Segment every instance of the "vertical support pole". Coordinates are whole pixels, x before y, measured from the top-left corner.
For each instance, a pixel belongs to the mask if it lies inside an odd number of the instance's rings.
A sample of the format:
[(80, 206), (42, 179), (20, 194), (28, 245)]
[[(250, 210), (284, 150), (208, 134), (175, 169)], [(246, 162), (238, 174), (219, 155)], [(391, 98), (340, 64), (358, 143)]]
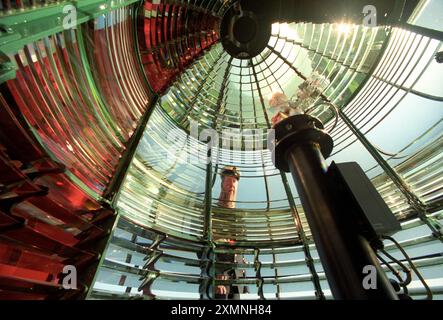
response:
[[(327, 166), (323, 156), (330, 156), (333, 144), (331, 137), (322, 130), (323, 126), (319, 120), (308, 115), (296, 115), (288, 118), (278, 123), (275, 127), (275, 138), (274, 161), (277, 168), (291, 172), (299, 194), (322, 263), (332, 292), (335, 299), (360, 299), (397, 300), (398, 298), (388, 279), (382, 269), (367, 239), (359, 233), (358, 222), (354, 219), (355, 213), (352, 206), (342, 205), (327, 173)], [(364, 280), (366, 276), (365, 271), (368, 266), (375, 268), (376, 288), (364, 287)]]
[(207, 246), (199, 257), (208, 263), (202, 265), (201, 277), (209, 277), (209, 280), (202, 280), (199, 291), (200, 291), (200, 299), (204, 299), (205, 295), (209, 299), (213, 300), (213, 289), (215, 285), (215, 269), (214, 246), (212, 230), (213, 230), (212, 223), (212, 189), (213, 185), (212, 180), (212, 173), (213, 169), (212, 164), (212, 153), (211, 138), (209, 138), (207, 142), (207, 164), (206, 168), (205, 191), (204, 218), (204, 226), (203, 237)]
[(315, 290), (316, 297), (320, 300), (326, 300), (323, 290), (322, 290), (319, 277), (315, 267), (314, 261), (311, 254), (307, 237), (303, 228), (299, 213), (298, 213), (294, 199), (286, 175), (281, 171), (280, 173), (285, 190), (297, 228), (297, 231), (300, 237), (302, 242), (303, 250), (305, 257), (306, 264), (311, 274), (311, 279), (313, 283)]
[(154, 95), (151, 102), (140, 121), (139, 125), (127, 143), (125, 151), (121, 158), (115, 171), (115, 175), (113, 177), (104, 193), (103, 198), (113, 201), (114, 200), (122, 185), (129, 170), (130, 165), (132, 162), (138, 146), (142, 138), (146, 128), (149, 120), (156, 106), (158, 99), (158, 95)]
[[(315, 268), (314, 262), (309, 248), (308, 240), (304, 231), (303, 228), (298, 211), (297, 210), (293, 195), (286, 176), (284, 172), (280, 169), (280, 174), (285, 191), (294, 219), (297, 229), (298, 234), (301, 239), (303, 247), (303, 251), (305, 255), (305, 260), (308, 268), (311, 274), (311, 279), (313, 283), (315, 290), (316, 297), (320, 300), (325, 300), (325, 298), (320, 282), (318, 274)], [(250, 59), (250, 63), (253, 67), (253, 74), (257, 85), (257, 89), (259, 94), (261, 106), (267, 125), (268, 129), (271, 129), (271, 125), (267, 111), (265, 105), (264, 99), (259, 85), (258, 84), (258, 79), (257, 75), (252, 59)], [(256, 118), (255, 104), (253, 98), (254, 110), (254, 115)], [(300, 74), (303, 79), (307, 78)], [(252, 90), (252, 81), (251, 83), (251, 92)], [(299, 74), (297, 70), (295, 70), (297, 74)], [(268, 82), (269, 87), (271, 88), (269, 84)]]
[[(310, 226), (333, 294), (336, 299), (396, 299), (396, 295), (378, 262), (376, 257), (367, 240), (355, 230), (355, 225), (349, 223), (344, 213), (336, 210), (335, 201), (324, 171), (326, 165), (318, 145), (310, 144), (295, 147), (288, 152), (287, 160), (306, 212), (306, 216)], [(363, 284), (365, 266), (372, 266), (376, 268), (378, 289), (364, 289)]]
[[(82, 298), (88, 301), (92, 296), (95, 283), (98, 278), (98, 274), (106, 258), (106, 254), (107, 252), (119, 220), (119, 217), (116, 213), (115, 215), (106, 221), (105, 220), (104, 226), (100, 226), (106, 230), (110, 230), (108, 236), (102, 239), (95, 244), (94, 245), (99, 253), (100, 251), (100, 258), (98, 261), (88, 268), (87, 272), (84, 273), (86, 277), (90, 276), (90, 281), (89, 285), (88, 290)], [(88, 276), (88, 272), (90, 273)]]
[(204, 238), (208, 243), (212, 243), (213, 239), (212, 232), (212, 152), (210, 144), (210, 140), (208, 140), (207, 160), (208, 162), (206, 168), (205, 192), (205, 197), (204, 216), (205, 220), (204, 221)]

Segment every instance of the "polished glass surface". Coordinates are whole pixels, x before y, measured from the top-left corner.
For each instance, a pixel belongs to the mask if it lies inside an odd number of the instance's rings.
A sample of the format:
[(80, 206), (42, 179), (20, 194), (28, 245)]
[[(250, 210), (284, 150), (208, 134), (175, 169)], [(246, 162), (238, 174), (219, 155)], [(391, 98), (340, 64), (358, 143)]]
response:
[[(247, 285), (249, 293), (240, 294), (239, 299), (313, 299), (332, 298), (292, 176), (275, 168), (266, 142), (277, 111), (269, 101), (279, 92), (293, 102), (304, 95), (300, 109), (311, 112), (321, 120), (334, 140), (334, 150), (327, 163), (357, 161), (403, 226), (395, 236), (424, 277), (427, 286), (413, 273), (408, 289), (411, 297), (443, 299), (442, 257), (443, 187), (442, 147), (443, 117), (442, 65), (434, 57), (442, 50), (439, 0), (421, 1), (407, 25), (392, 27), (379, 26), (373, 28), (343, 23), (273, 23), (269, 45), (256, 57), (244, 60), (231, 57), (223, 48), (218, 35), (220, 20), (232, 1), (217, 0), (179, 1), (150, 0), (137, 2), (116, 1), (122, 7), (101, 11), (98, 2), (93, 15), (79, 22), (76, 29), (50, 31), (0, 58), (2, 63), (9, 59), (17, 70), (16, 76), (1, 84), (0, 113), (0, 152), (0, 281), (12, 282), (14, 290), (0, 291), (0, 296), (46, 299), (62, 291), (58, 282), (61, 269), (68, 261), (82, 269), (98, 259), (90, 246), (107, 233), (97, 221), (117, 210), (118, 216), (87, 298), (92, 299), (208, 299), (214, 286)], [(225, 167), (234, 165), (241, 173), (233, 209), (219, 204)], [(1, 14), (7, 16), (58, 7), (63, 2), (41, 1), (2, 1)], [(396, 277), (397, 260), (408, 262), (396, 244), (385, 240), (385, 252), (377, 257), (390, 278)], [(245, 278), (216, 279), (214, 269), (222, 267), (245, 271)], [(234, 253), (246, 258), (241, 262), (225, 261), (221, 256)], [(316, 94), (306, 96), (313, 79), (320, 79)], [(322, 101), (333, 103), (338, 109), (337, 115), (324, 103), (312, 111), (311, 107)], [(240, 145), (230, 146), (232, 135), (244, 134)], [(25, 195), (26, 199), (9, 207), (7, 199)], [(219, 137), (209, 141), (203, 132), (213, 129)], [(215, 143), (209, 159), (207, 145)], [(113, 184), (121, 174), (122, 185)]]

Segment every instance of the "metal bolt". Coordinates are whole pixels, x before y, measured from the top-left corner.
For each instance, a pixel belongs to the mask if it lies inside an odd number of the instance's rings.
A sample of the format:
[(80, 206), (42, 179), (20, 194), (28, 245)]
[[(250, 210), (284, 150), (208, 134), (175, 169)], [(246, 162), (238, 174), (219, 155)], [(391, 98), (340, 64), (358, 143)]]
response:
[(8, 33), (9, 34), (13, 33), (13, 29), (10, 27), (6, 25), (0, 25), (0, 32)]
[(14, 65), (10, 62), (5, 62), (1, 64), (0, 65), (0, 70), (3, 71), (9, 71), (14, 69)]

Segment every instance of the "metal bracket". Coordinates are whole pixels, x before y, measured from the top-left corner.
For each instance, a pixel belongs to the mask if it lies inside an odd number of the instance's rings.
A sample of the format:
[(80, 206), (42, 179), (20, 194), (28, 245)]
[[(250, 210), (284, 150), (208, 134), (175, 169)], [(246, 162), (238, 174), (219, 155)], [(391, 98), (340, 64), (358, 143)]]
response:
[(0, 64), (0, 83), (3, 83), (9, 80), (14, 79), (15, 79), (17, 70), (18, 70), (17, 66), (11, 61), (6, 61), (1, 63)]

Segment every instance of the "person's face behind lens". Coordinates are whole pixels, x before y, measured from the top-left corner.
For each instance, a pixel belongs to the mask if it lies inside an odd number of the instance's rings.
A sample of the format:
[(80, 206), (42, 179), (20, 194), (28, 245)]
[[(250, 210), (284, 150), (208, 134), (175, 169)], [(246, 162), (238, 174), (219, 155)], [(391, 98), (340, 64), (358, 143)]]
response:
[(235, 192), (237, 188), (238, 180), (233, 176), (225, 176), (223, 180), (223, 190), (226, 192)]

